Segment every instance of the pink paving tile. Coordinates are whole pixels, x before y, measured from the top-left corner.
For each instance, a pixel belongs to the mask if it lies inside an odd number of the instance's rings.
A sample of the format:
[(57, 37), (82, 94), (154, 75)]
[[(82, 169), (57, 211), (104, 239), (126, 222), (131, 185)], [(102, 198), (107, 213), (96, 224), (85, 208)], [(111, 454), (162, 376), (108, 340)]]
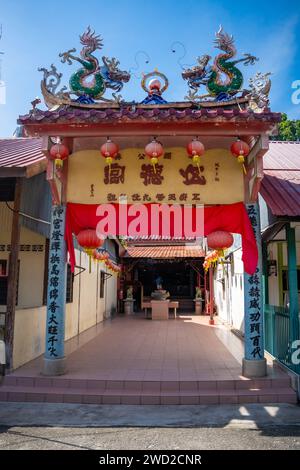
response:
[(106, 390), (122, 390), (124, 386), (124, 382), (122, 381), (117, 381), (110, 380), (106, 381)]
[(63, 397), (63, 402), (66, 403), (82, 403), (83, 401), (83, 396), (80, 394), (64, 394)]
[(238, 390), (254, 388), (254, 384), (255, 384), (254, 380), (249, 380), (250, 379), (246, 380), (236, 380), (235, 383), (235, 388)]
[(183, 405), (195, 405), (199, 404), (200, 400), (199, 396), (191, 396), (193, 395), (188, 396), (180, 395), (180, 404)]
[(52, 379), (50, 378), (41, 377), (37, 377), (34, 382), (34, 386), (39, 387), (51, 387), (52, 385)]
[(198, 389), (201, 390), (216, 390), (217, 386), (217, 385), (216, 381), (212, 380), (200, 380), (202, 381), (197, 381), (198, 385)]
[(206, 405), (215, 404), (219, 404), (219, 397), (216, 395), (200, 395), (199, 397), (200, 405)]
[(103, 395), (102, 398), (102, 403), (105, 404), (121, 404), (121, 396), (115, 395)]
[(289, 403), (297, 403), (297, 398), (296, 393), (280, 393), (282, 394), (278, 394), (277, 399), (278, 397), (278, 402)]
[(179, 391), (179, 382), (177, 381), (164, 381), (164, 379), (161, 383), (161, 391)]
[(289, 387), (291, 382), (289, 377), (287, 376), (284, 378), (280, 378), (272, 379), (271, 381), (271, 385), (273, 388), (276, 387)]
[(147, 395), (149, 396), (144, 395), (146, 396), (141, 396), (141, 404), (144, 405), (159, 405), (160, 403), (160, 396), (156, 395)]
[(102, 399), (101, 395), (83, 395), (82, 399), (82, 403), (87, 404), (98, 404), (102, 403)]
[(87, 380), (87, 389), (93, 389), (104, 390), (106, 385), (106, 381), (104, 380)]
[(180, 381), (179, 383), (179, 387), (181, 392), (184, 391), (193, 391), (197, 390), (198, 392), (198, 382), (196, 381)]
[(159, 381), (143, 381), (142, 384), (142, 390), (145, 391), (160, 391), (161, 387), (161, 382)]
[(173, 396), (171, 395), (162, 395), (161, 398), (161, 404), (164, 405), (179, 405), (181, 397), (178, 395)]
[(46, 400), (46, 394), (42, 393), (26, 393), (26, 401), (31, 402), (45, 402)]
[(6, 401), (7, 399), (8, 393), (6, 392), (0, 391), (0, 401)]
[(257, 403), (258, 401), (258, 395), (238, 395), (238, 403), (242, 404), (243, 403)]
[(235, 384), (234, 380), (219, 380), (221, 381), (217, 381), (217, 390), (234, 390), (235, 388)]
[(34, 378), (24, 377), (18, 377), (17, 380), (17, 386), (33, 387), (34, 385)]
[(258, 395), (258, 399), (259, 403), (276, 403), (278, 402), (278, 398), (276, 394), (266, 394), (262, 395)]
[(220, 395), (219, 398), (219, 403), (222, 404), (237, 404), (238, 402), (238, 397), (239, 396), (231, 394), (233, 395)]
[(46, 396), (45, 402), (52, 403), (63, 403), (63, 396), (62, 394), (52, 393), (47, 393)]
[(25, 402), (26, 400), (26, 393), (19, 391), (21, 392), (8, 392), (8, 394), (7, 401), (20, 402)]
[(133, 381), (127, 380), (124, 383), (124, 389), (125, 391), (129, 390), (140, 391), (142, 390), (142, 381), (137, 381), (131, 380)]
[(69, 386), (69, 379), (59, 378), (54, 378), (53, 377), (52, 382), (53, 387), (62, 388), (68, 388)]
[(17, 381), (17, 377), (15, 376), (11, 376), (9, 375), (4, 377), (4, 385), (16, 385)]
[(141, 404), (141, 396), (139, 395), (122, 395), (121, 398), (121, 404), (132, 405), (137, 405)]

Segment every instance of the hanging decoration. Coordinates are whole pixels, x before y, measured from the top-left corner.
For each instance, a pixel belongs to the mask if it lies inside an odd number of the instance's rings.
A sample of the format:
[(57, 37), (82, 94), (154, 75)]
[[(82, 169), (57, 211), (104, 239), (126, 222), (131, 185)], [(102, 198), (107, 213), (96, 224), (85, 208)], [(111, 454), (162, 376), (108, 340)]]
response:
[(85, 253), (89, 256), (89, 272), (91, 272), (91, 259), (93, 256), (95, 249), (101, 247), (104, 243), (104, 239), (102, 239), (98, 237), (95, 229), (87, 229), (80, 231), (77, 235), (77, 239), (78, 243), (83, 249)]
[(92, 256), (95, 261), (101, 262), (105, 262), (109, 257), (109, 255), (107, 251), (102, 249), (98, 251), (96, 248), (93, 252)]
[(208, 271), (210, 267), (215, 267), (220, 257), (220, 255), (218, 251), (216, 250), (215, 250), (208, 252), (204, 260), (203, 266), (206, 273)]
[(151, 164), (153, 165), (154, 171), (156, 174), (156, 166), (158, 162), (159, 157), (163, 156), (164, 150), (162, 144), (156, 140), (155, 136), (152, 141), (145, 146), (145, 152), (146, 154), (150, 159)]
[(118, 155), (119, 149), (118, 145), (112, 141), (107, 136), (107, 141), (102, 145), (100, 150), (103, 157), (105, 158), (106, 162), (109, 166), (109, 171), (113, 161), (116, 157)]
[(65, 145), (61, 143), (57, 143), (51, 147), (49, 152), (50, 158), (52, 161), (54, 160), (56, 168), (61, 168), (63, 165), (63, 161), (68, 158), (70, 151), (69, 153), (69, 148)]
[(221, 230), (216, 231), (212, 232), (211, 233), (207, 235), (207, 244), (210, 249), (216, 250), (219, 254), (219, 256), (224, 257), (224, 250), (232, 246), (234, 240), (232, 234), (229, 232)]
[(243, 170), (246, 175), (246, 171), (244, 163), (245, 163), (245, 157), (249, 156), (250, 149), (249, 145), (245, 142), (243, 140), (237, 139), (237, 141), (233, 142), (230, 149), (233, 156), (237, 158), (237, 161), (243, 165)]
[(200, 173), (200, 165), (201, 157), (204, 153), (205, 152), (205, 148), (201, 141), (200, 141), (196, 138), (193, 139), (193, 140), (188, 143), (186, 149), (188, 154), (192, 159), (193, 163), (197, 165), (199, 171)]

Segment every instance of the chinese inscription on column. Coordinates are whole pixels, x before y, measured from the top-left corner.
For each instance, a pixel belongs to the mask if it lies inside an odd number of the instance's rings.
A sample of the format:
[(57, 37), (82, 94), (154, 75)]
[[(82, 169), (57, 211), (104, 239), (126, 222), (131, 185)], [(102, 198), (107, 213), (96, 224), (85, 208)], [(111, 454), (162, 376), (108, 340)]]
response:
[(248, 215), (254, 232), (259, 254), (258, 261), (258, 265), (254, 274), (252, 275), (245, 274), (244, 281), (245, 279), (245, 297), (244, 295), (245, 303), (245, 357), (249, 360), (258, 360), (263, 359), (264, 355), (263, 326), (263, 309), (262, 286), (262, 268), (261, 245), (260, 223), (259, 214), (259, 208), (257, 204), (250, 204), (245, 207), (247, 207)]
[(48, 288), (46, 346), (46, 356), (50, 359), (54, 359), (63, 356), (64, 342), (64, 321), (65, 299), (65, 242), (64, 238), (65, 208), (62, 206), (54, 206), (52, 210), (52, 222), (50, 238), (49, 255)]

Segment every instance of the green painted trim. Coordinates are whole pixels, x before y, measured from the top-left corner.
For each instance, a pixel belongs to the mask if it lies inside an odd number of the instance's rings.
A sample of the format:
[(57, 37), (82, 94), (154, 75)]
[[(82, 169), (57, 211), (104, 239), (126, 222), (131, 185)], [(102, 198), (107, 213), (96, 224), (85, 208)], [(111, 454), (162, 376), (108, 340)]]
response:
[(264, 300), (264, 304), (269, 304), (269, 288), (268, 269), (268, 256), (267, 251), (268, 253), (268, 247), (266, 242), (262, 242), (262, 249), (263, 269), (263, 284)]
[(298, 299), (297, 276), (296, 246), (295, 235), (295, 228), (292, 228), (289, 223), (286, 227), (287, 248), (288, 264), (288, 273), (289, 295), (289, 301), (290, 323), (290, 338), (291, 342), (295, 340), (299, 339), (299, 328), (298, 305)]
[(279, 300), (279, 306), (283, 306), (283, 289), (282, 278), (283, 258), (283, 243), (281, 242), (280, 241), (277, 245), (277, 250), (278, 270), (278, 280)]

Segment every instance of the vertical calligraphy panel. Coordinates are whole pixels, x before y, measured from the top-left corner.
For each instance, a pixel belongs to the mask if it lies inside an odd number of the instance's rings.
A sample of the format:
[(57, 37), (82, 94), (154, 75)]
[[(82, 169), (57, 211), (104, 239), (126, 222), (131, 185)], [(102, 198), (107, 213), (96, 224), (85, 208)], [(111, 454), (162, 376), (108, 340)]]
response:
[(66, 206), (52, 206), (51, 227), (49, 249), (48, 284), (47, 299), (46, 345), (44, 363), (44, 375), (59, 375), (64, 373), (64, 347), (65, 325), (66, 282), (66, 244), (64, 239), (65, 227), (65, 218)]
[(264, 358), (264, 312), (262, 276), (262, 252), (259, 209), (258, 203), (246, 205), (247, 212), (254, 232), (258, 250), (258, 264), (255, 273), (252, 275), (244, 274), (244, 319), (245, 341), (245, 357), (243, 363), (243, 372), (245, 376), (255, 376), (257, 377), (266, 375), (266, 361)]

